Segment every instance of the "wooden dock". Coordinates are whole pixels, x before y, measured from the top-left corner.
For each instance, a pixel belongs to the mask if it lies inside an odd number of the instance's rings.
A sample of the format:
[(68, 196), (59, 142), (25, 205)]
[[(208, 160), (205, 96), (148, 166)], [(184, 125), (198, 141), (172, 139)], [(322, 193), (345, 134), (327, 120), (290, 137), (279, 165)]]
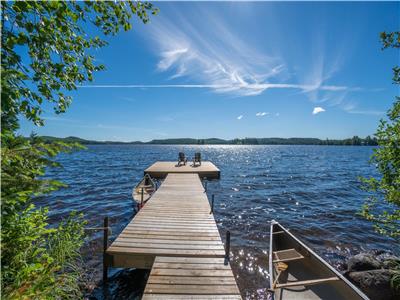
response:
[(206, 177), (208, 179), (220, 179), (220, 171), (212, 162), (208, 161), (204, 161), (199, 165), (193, 166), (192, 162), (187, 162), (186, 165), (177, 165), (177, 162), (167, 161), (159, 161), (156, 162), (144, 171), (144, 174), (148, 174), (154, 178), (165, 178), (169, 174), (175, 173), (180, 174), (196, 174), (202, 178)]
[(239, 291), (231, 269), (229, 264), (224, 265), (224, 258), (174, 257), (157, 257), (150, 274), (144, 293), (143, 299), (195, 299), (241, 299)]
[(240, 299), (240, 295), (228, 261), (225, 265), (225, 250), (215, 222), (207, 196), (198, 174), (194, 173), (172, 173), (167, 175), (163, 183), (148, 202), (137, 214), (106, 251), (106, 262), (108, 266), (117, 267), (151, 269), (150, 276), (145, 290), (144, 299)]

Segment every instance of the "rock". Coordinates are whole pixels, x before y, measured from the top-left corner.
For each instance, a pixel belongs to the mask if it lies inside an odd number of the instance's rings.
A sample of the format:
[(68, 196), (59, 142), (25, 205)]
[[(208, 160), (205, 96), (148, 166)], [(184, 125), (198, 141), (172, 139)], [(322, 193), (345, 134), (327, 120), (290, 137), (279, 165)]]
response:
[(383, 269), (378, 270), (373, 270), (353, 272), (349, 272), (345, 275), (368, 296), (372, 300), (384, 300), (395, 299), (395, 295), (391, 289), (390, 282), (391, 276), (394, 272), (389, 270)]
[(383, 263), (383, 268), (388, 269), (396, 269), (400, 264), (400, 258), (396, 257), (393, 257), (395, 258), (385, 260)]
[(377, 255), (377, 260), (378, 260), (382, 263), (382, 267), (386, 269), (395, 269), (400, 263), (400, 257), (393, 255), (389, 253), (385, 253), (378, 256)]
[(348, 268), (348, 272), (362, 271), (379, 269), (382, 267), (382, 263), (377, 260), (373, 255), (365, 253), (360, 253), (350, 258), (347, 263)]

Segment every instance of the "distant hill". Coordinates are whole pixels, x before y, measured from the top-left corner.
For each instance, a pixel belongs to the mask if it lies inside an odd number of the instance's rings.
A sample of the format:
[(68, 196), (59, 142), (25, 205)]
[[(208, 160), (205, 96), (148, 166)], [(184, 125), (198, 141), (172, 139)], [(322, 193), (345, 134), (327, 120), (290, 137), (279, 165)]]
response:
[(70, 137), (63, 138), (48, 136), (41, 136), (44, 140), (49, 142), (53, 141), (76, 142), (87, 145), (106, 144), (137, 144), (174, 145), (361, 145), (359, 146), (366, 145), (373, 146), (377, 145), (377, 141), (375, 137), (368, 136), (365, 138), (361, 138), (357, 136), (348, 139), (338, 140), (332, 140), (328, 139), (324, 140), (316, 138), (279, 138), (275, 137), (269, 138), (248, 138), (227, 140), (216, 138), (201, 139), (187, 138), (163, 139), (155, 139), (148, 142), (134, 141), (130, 142), (112, 141), (102, 141), (88, 140), (77, 137), (70, 136)]
[(179, 138), (175, 139), (161, 139), (163, 140), (158, 139), (145, 143), (148, 144), (169, 144), (188, 145), (209, 144), (230, 144), (230, 141), (216, 138), (201, 139), (185, 138)]
[(56, 141), (71, 142), (77, 142), (81, 144), (87, 144), (85, 145), (93, 144), (91, 145), (98, 144), (143, 144), (143, 142), (137, 141), (130, 142), (114, 141), (102, 141), (88, 140), (77, 137), (70, 136), (70, 137), (63, 138), (48, 136), (41, 136), (42, 139), (48, 142)]

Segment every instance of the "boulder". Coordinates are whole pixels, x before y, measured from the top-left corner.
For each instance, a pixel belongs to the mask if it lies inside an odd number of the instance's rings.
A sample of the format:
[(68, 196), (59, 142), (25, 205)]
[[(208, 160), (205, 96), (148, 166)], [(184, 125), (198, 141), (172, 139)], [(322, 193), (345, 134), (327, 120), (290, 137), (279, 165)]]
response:
[(348, 272), (354, 272), (359, 271), (374, 270), (379, 269), (382, 267), (382, 263), (376, 259), (373, 255), (366, 253), (361, 253), (351, 257), (347, 262)]
[(390, 283), (391, 276), (393, 272), (389, 270), (383, 269), (375, 270), (349, 272), (345, 275), (368, 296), (372, 300), (384, 300), (395, 299), (395, 296), (391, 288)]
[(398, 265), (400, 265), (400, 257), (393, 255), (389, 253), (385, 253), (378, 256), (377, 255), (377, 260), (378, 260), (382, 263), (382, 267), (386, 269), (393, 269), (397, 268)]

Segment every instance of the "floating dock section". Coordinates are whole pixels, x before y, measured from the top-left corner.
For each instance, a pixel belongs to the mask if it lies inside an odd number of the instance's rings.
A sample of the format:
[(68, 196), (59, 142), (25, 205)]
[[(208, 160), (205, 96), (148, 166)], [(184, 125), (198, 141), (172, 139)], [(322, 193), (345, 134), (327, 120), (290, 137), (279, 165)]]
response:
[(144, 174), (148, 174), (154, 178), (165, 178), (169, 174), (196, 174), (202, 178), (213, 179), (220, 179), (220, 171), (212, 162), (208, 161), (204, 161), (199, 165), (193, 166), (193, 164), (189, 162), (184, 165), (183, 164), (179, 165), (175, 162), (169, 161), (160, 161), (155, 163), (144, 171)]
[[(151, 175), (158, 174), (165, 177), (164, 182), (141, 210), (137, 214), (106, 251), (106, 266), (114, 267), (152, 269), (146, 286), (143, 299), (241, 299), (229, 262), (226, 258), (226, 253), (213, 216), (209, 202), (197, 170), (201, 172), (205, 170), (188, 166), (184, 168), (193, 168), (191, 173), (182, 169), (178, 172), (169, 172), (172, 165), (159, 162), (149, 168), (144, 172)], [(214, 172), (218, 172), (219, 178), (219, 170), (212, 164)], [(203, 168), (209, 166), (202, 163)], [(210, 173), (205, 177), (210, 178)], [(160, 167), (164, 165), (166, 169)]]

